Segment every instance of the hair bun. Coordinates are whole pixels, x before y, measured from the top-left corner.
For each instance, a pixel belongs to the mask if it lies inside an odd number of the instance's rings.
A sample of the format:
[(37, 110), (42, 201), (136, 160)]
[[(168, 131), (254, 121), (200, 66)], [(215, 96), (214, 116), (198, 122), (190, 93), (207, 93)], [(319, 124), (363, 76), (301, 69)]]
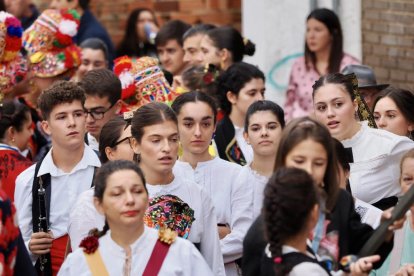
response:
[(256, 45), (250, 40), (246, 38), (243, 39), (244, 45), (244, 54), (249, 56), (253, 56), (255, 52), (256, 48)]

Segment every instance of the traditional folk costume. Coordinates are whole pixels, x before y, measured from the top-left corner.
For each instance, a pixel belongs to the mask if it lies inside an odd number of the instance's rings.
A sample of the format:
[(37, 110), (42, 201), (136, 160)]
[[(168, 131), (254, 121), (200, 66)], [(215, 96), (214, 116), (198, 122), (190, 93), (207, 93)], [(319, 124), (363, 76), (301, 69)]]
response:
[(235, 261), (242, 257), (242, 243), (245, 235), (252, 222), (252, 210), (251, 191), (247, 183), (236, 181), (242, 168), (241, 166), (221, 159), (216, 157), (211, 160), (203, 162), (198, 162), (197, 166), (194, 170), (188, 162), (177, 161), (173, 169), (175, 176), (181, 179), (188, 179), (196, 183), (202, 187), (212, 199), (217, 219), (218, 225), (226, 225), (231, 229), (231, 233), (222, 239), (220, 241), (221, 248), (227, 276), (234, 275), (238, 275)]
[[(197, 275), (206, 276), (214, 275), (205, 261), (193, 244), (181, 238), (177, 238), (169, 245), (163, 241), (157, 230), (145, 226), (143, 234), (130, 246), (130, 255), (112, 239), (110, 229), (104, 236), (99, 239), (99, 244), (95, 252), (86, 252), (85, 248), (80, 248), (71, 253), (65, 261), (58, 275), (63, 276), (71, 275), (76, 276), (91, 275), (95, 276), (118, 275), (142, 275), (146, 276), (155, 275)], [(92, 242), (86, 243), (82, 242), (86, 245)]]
[[(217, 228), (217, 222), (213, 205), (210, 197), (205, 190), (189, 179), (187, 179), (177, 176), (171, 183), (164, 185), (153, 185), (149, 183), (146, 186), (148, 190), (150, 200), (149, 207), (144, 217), (144, 221), (148, 226), (157, 228), (164, 227), (165, 222), (171, 216), (170, 211), (172, 209), (167, 201), (178, 201), (184, 216), (180, 216), (178, 212), (174, 215), (178, 220), (178, 225), (173, 230), (177, 230), (185, 237), (188, 232), (188, 240), (194, 243), (198, 248), (215, 275), (225, 275)], [(190, 218), (193, 210), (193, 215), (194, 221)], [(179, 210), (180, 208), (173, 208)]]
[[(0, 103), (2, 102), (5, 95), (12, 87), (24, 78), (27, 72), (27, 62), (19, 52), (22, 44), (22, 39), (21, 39), (23, 30), (19, 20), (11, 14), (4, 12), (0, 12)], [(14, 198), (15, 181), (17, 176), (23, 171), (32, 165), (32, 162), (28, 159), (15, 147), (5, 144), (0, 144), (0, 176), (2, 188), (11, 199), (13, 202)], [(0, 107), (0, 120), (2, 116), (2, 112)]]
[(218, 124), (215, 132), (215, 136), (214, 140), (217, 147), (217, 150), (220, 157), (221, 158), (228, 161), (239, 164), (243, 166), (247, 164), (252, 162), (253, 158), (253, 150), (251, 146), (246, 142), (243, 136), (244, 128), (235, 126), (234, 125), (228, 116), (224, 116), (222, 120)]
[[(74, 43), (73, 38), (77, 33), (79, 22), (79, 16), (75, 10), (55, 10), (49, 9), (44, 11), (28, 29), (23, 34), (23, 45), (27, 53), (29, 64), (29, 70), (32, 75), (39, 78), (53, 78), (67, 73), (74, 74), (76, 69), (81, 63), (80, 55), (81, 53), (80, 48)], [(43, 158), (50, 148), (50, 139), (42, 130), (40, 124), (42, 119), (36, 108), (36, 102), (30, 102), (29, 95), (20, 100), (31, 109), (33, 122), (36, 126), (32, 140), (30, 144), (33, 155), (33, 159), (37, 161)], [(30, 93), (40, 93), (39, 89), (36, 85), (35, 81), (30, 81)]]
[(240, 182), (244, 183), (250, 187), (251, 191), (250, 197), (252, 201), (252, 219), (254, 220), (260, 215), (262, 208), (264, 196), (264, 189), (267, 184), (269, 177), (264, 176), (260, 174), (253, 170), (249, 164), (243, 167), (236, 181), (236, 182)]
[(179, 94), (172, 90), (161, 69), (158, 65), (158, 60), (150, 57), (132, 58), (125, 56), (117, 58), (114, 62), (114, 72), (120, 79), (122, 86), (122, 91), (121, 98), (124, 104), (120, 112), (134, 111), (144, 104), (155, 101), (156, 102), (162, 102), (171, 105), (173, 101)]
[[(204, 190), (199, 187), (196, 183), (176, 177), (172, 183), (165, 185), (146, 185), (150, 197), (149, 207), (146, 212), (144, 218), (144, 223), (149, 227), (157, 229), (167, 227), (177, 232), (180, 237), (185, 238), (192, 242), (198, 248), (215, 275), (224, 275), (223, 261), (218, 236), (216, 219), (213, 206), (210, 198)], [(87, 236), (90, 230), (95, 228), (102, 229), (105, 223), (105, 219), (103, 215), (99, 214), (93, 203), (93, 188), (81, 194), (71, 212), (68, 229), (72, 244), (72, 249), (78, 248), (81, 240)]]
[[(414, 142), (406, 137), (399, 136), (384, 130), (370, 128), (367, 124), (362, 123), (361, 128), (354, 136), (349, 139), (341, 141), (345, 148), (352, 148), (353, 161), (350, 165), (350, 178), (349, 178), (351, 190), (354, 196), (383, 210), (395, 205), (397, 201), (397, 197), (400, 193), (399, 179), (400, 175), (400, 171), (399, 166), (402, 155), (409, 150), (414, 148)], [(390, 204), (386, 201), (392, 201)]]
[[(46, 191), (46, 195), (44, 199), (47, 210), (47, 220), (49, 228), (43, 231), (51, 230), (54, 238), (51, 251), (51, 270), (55, 276), (62, 263), (68, 244), (68, 238), (67, 231), (69, 220), (69, 214), (79, 195), (91, 187), (94, 174), (97, 167), (100, 167), (100, 162), (94, 151), (85, 145), (83, 157), (70, 173), (65, 173), (54, 164), (52, 157), (52, 148), (41, 162), (30, 167), (19, 175), (16, 181), (15, 202), (18, 213), (19, 226), (28, 250), (31, 236), (34, 231), (39, 231), (39, 220), (40, 214), (39, 206), (40, 194), (37, 195), (41, 177), (43, 187)], [(40, 256), (34, 255), (29, 252), (34, 264)]]

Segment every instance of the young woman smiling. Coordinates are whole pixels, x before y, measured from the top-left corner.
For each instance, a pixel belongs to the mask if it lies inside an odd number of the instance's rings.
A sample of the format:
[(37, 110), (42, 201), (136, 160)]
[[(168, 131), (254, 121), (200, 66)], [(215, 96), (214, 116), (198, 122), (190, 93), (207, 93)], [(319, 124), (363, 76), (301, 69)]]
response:
[(352, 151), (353, 160), (350, 165), (351, 167), (349, 180), (352, 193), (356, 198), (371, 204), (383, 210), (393, 206), (397, 203), (397, 197), (401, 190), (398, 184), (399, 174), (399, 161), (402, 155), (408, 150), (414, 148), (414, 142), (406, 137), (402, 137), (383, 130), (371, 128), (364, 122), (356, 121), (355, 114), (362, 105), (358, 106), (357, 96), (358, 90), (355, 74), (347, 75), (336, 73), (322, 77), (313, 85), (313, 96), (316, 118), (329, 129), (332, 136), (342, 142), (344, 146)]
[(224, 160), (218, 157), (212, 157), (209, 152), (209, 146), (212, 141), (216, 125), (217, 110), (213, 99), (202, 92), (188, 92), (177, 97), (172, 106), (178, 117), (178, 126), (183, 153), (174, 168), (174, 174), (181, 179), (189, 179), (195, 182), (205, 189), (212, 199), (217, 218), (220, 241), (227, 276), (238, 274), (235, 261), (242, 256), (242, 241), (251, 223), (251, 193), (246, 183), (236, 181), (240, 171), (241, 166)]
[[(206, 260), (215, 275), (224, 275), (224, 268), (217, 228), (217, 222), (213, 205), (209, 195), (191, 179), (175, 176), (173, 169), (178, 156), (178, 147), (179, 139), (177, 118), (173, 110), (164, 103), (152, 102), (141, 107), (134, 112), (131, 124), (132, 142), (133, 149), (138, 158), (139, 165), (145, 174), (150, 201), (150, 206), (145, 217), (146, 222), (156, 227), (162, 226), (165, 221), (161, 219), (171, 219), (173, 210), (178, 205), (178, 213), (174, 216), (173, 227), (198, 246), (202, 255)], [(179, 212), (181, 208), (189, 211), (184, 214)]]

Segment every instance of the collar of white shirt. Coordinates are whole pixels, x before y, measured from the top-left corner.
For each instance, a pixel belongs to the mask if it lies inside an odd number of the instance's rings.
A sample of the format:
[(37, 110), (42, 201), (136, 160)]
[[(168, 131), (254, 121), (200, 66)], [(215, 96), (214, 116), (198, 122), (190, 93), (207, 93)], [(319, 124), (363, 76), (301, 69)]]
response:
[[(85, 144), (84, 153), (80, 161), (69, 174), (71, 174), (79, 170), (85, 169), (90, 166), (95, 167), (100, 167), (101, 164), (97, 155), (90, 147)], [(58, 176), (67, 174), (58, 168), (54, 163), (52, 157), (52, 153), (53, 147), (47, 154), (43, 160), (38, 172), (37, 176), (45, 175), (49, 173), (52, 176)]]

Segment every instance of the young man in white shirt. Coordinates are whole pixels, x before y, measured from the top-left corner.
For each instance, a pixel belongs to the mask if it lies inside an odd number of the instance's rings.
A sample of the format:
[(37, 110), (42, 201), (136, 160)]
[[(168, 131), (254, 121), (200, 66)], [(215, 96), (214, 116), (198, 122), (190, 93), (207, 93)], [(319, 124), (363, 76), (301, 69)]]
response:
[[(19, 226), (30, 255), (38, 270), (42, 270), (44, 275), (55, 275), (62, 264), (68, 243), (67, 232), (69, 213), (79, 194), (91, 187), (95, 170), (100, 164), (98, 157), (91, 148), (85, 145), (84, 140), (86, 114), (83, 107), (85, 100), (84, 90), (75, 83), (66, 81), (61, 81), (56, 83), (42, 93), (37, 101), (43, 117), (42, 128), (51, 137), (52, 147), (43, 160), (23, 171), (16, 180), (15, 203), (18, 215)], [(41, 192), (42, 187), (45, 191), (44, 197)]]
[(87, 133), (85, 141), (91, 148), (97, 152), (99, 151), (99, 138), (102, 127), (111, 119), (119, 114), (121, 107), (121, 96), (122, 88), (121, 83), (117, 76), (111, 71), (107, 69), (95, 69), (86, 73), (79, 85), (84, 89), (86, 98), (84, 106), (87, 114), (86, 119), (86, 127)]

